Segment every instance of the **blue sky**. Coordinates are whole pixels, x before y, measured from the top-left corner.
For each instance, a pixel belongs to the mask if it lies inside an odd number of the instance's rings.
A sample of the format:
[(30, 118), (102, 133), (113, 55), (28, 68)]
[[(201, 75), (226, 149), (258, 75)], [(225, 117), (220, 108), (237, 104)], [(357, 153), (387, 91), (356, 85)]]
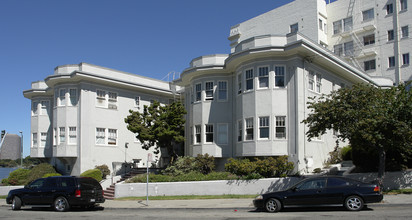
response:
[(170, 71), (181, 72), (188, 67), (191, 60), (199, 56), (210, 54), (230, 53), (228, 36), (230, 27), (292, 1), (290, 0), (209, 0), (205, 1), (185, 0), (32, 0), (0, 0), (0, 70), (1, 74), (0, 87), (0, 130), (5, 130), (9, 133), (16, 134), (23, 130), (24, 138), (24, 156), (29, 155), (30, 143), (30, 100), (24, 98), (22, 92), (31, 88), (31, 82), (42, 80), (53, 74), (55, 66), (84, 62), (158, 79), (163, 79)]

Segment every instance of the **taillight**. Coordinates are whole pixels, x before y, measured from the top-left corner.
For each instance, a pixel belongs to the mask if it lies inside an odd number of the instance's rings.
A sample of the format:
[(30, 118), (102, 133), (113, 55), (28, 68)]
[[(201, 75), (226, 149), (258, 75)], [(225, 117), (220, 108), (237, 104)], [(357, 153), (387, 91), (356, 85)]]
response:
[(375, 192), (380, 192), (380, 187), (378, 186), (377, 185), (374, 189)]
[(75, 197), (81, 197), (81, 191), (80, 190), (76, 190), (75, 193)]

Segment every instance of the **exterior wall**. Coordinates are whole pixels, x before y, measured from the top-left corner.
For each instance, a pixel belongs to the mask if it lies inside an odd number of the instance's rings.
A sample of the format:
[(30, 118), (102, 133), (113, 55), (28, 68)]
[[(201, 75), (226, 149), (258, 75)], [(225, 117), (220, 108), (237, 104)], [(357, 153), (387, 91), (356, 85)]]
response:
[[(71, 175), (78, 175), (88, 169), (92, 169), (97, 165), (105, 164), (113, 171), (118, 171), (125, 161), (140, 166), (146, 166), (147, 155), (154, 152), (142, 150), (140, 142), (136, 140), (134, 134), (128, 130), (124, 120), (131, 110), (143, 112), (143, 105), (150, 105), (152, 100), (156, 100), (163, 104), (167, 104), (174, 96), (169, 83), (93, 65), (82, 63), (78, 65), (66, 65), (55, 68), (55, 73), (47, 78), (45, 82), (34, 83), (31, 90), (25, 91), (23, 95), (32, 100), (32, 111), (31, 126), (32, 134), (37, 133), (37, 145), (34, 144), (32, 135), (31, 156), (41, 158), (48, 158), (52, 164), (56, 166), (59, 171)], [(104, 128), (104, 143), (97, 143), (97, 128)], [(115, 142), (109, 143), (109, 129), (116, 129)], [(47, 133), (48, 138), (45, 147), (40, 145), (41, 133)], [(46, 99), (50, 104), (46, 113), (42, 108), (42, 103)], [(104, 96), (100, 99), (97, 95), (98, 91), (104, 92)], [(158, 164), (161, 157), (156, 155), (156, 159)], [(139, 97), (139, 104), (136, 103), (136, 97)], [(110, 98), (109, 93), (115, 95)], [(70, 131), (73, 127), (76, 131)], [(34, 109), (37, 113), (33, 113)]]

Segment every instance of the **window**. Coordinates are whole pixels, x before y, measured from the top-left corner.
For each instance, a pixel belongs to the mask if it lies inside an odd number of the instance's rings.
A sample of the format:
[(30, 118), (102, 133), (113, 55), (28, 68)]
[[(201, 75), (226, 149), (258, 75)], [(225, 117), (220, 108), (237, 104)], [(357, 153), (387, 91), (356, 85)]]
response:
[(322, 78), (320, 74), (316, 74), (316, 92), (321, 93), (321, 84), (322, 86), (321, 80)]
[(135, 99), (135, 107), (141, 108), (140, 107), (140, 103), (141, 97), (140, 96), (136, 96)]
[(41, 145), (39, 146), (44, 147), (46, 146), (47, 138), (47, 133), (46, 132), (42, 132), (41, 135)]
[(194, 100), (198, 101), (201, 101), (201, 95), (202, 87), (200, 83), (195, 85), (195, 89), (196, 99)]
[(318, 23), (319, 25), (319, 30), (323, 31), (323, 22), (320, 18)]
[(400, 9), (402, 10), (406, 10), (407, 8), (407, 0), (400, 0)]
[(59, 130), (59, 139), (60, 143), (64, 143), (66, 141), (66, 137), (65, 132), (66, 134), (65, 129), (65, 127), (60, 127)]
[(238, 76), (238, 94), (241, 94), (242, 92), (242, 76), (240, 73)]
[(108, 144), (111, 145), (116, 145), (117, 143), (117, 129), (108, 129)]
[(342, 32), (342, 23), (340, 19), (339, 21), (337, 21), (333, 22), (333, 34), (338, 34)]
[(342, 179), (334, 178), (328, 178), (327, 182), (327, 186), (330, 187), (338, 187), (347, 186), (351, 184), (349, 182)]
[(69, 143), (72, 144), (76, 144), (77, 142), (77, 131), (76, 127), (69, 127)]
[(65, 96), (66, 92), (66, 89), (60, 89), (59, 92), (59, 101), (60, 101), (59, 105), (61, 106), (65, 106), (66, 104), (66, 100)]
[(96, 92), (97, 106), (101, 107), (105, 107), (106, 103), (106, 95), (105, 91), (101, 90), (97, 90)]
[(345, 56), (353, 56), (354, 49), (353, 46), (353, 41), (348, 42), (344, 43), (344, 48)]
[(269, 72), (269, 68), (267, 67), (259, 67), (259, 88), (268, 88), (269, 86), (269, 78), (268, 76)]
[(37, 133), (33, 133), (32, 136), (32, 147), (37, 147), (38, 143), (38, 140)]
[(410, 61), (409, 63), (409, 53), (404, 53), (406, 54), (402, 54), (403, 64), (404, 65), (409, 65)]
[(117, 93), (115, 92), (108, 92), (109, 103), (108, 106), (109, 109), (117, 109)]
[(285, 120), (286, 116), (276, 116), (276, 138), (281, 139), (286, 139), (286, 125)]
[(388, 33), (388, 41), (390, 41), (394, 40), (394, 30), (389, 30)]
[(200, 125), (196, 125), (195, 128), (195, 143), (201, 143), (201, 127)]
[(96, 144), (103, 145), (105, 144), (105, 128), (96, 128)]
[(228, 144), (228, 124), (218, 124), (218, 140), (217, 140), (219, 144)]
[(341, 44), (336, 44), (338, 45), (334, 45), (334, 54), (338, 56), (344, 55), (343, 54), (343, 45)]
[(297, 33), (298, 31), (298, 23), (297, 23), (290, 25), (290, 33)]
[(403, 26), (402, 28), (401, 26), (402, 38), (407, 38), (409, 35), (409, 30), (408, 26)]
[(259, 134), (260, 134), (259, 138), (267, 138), (268, 140), (269, 136), (269, 129), (270, 125), (269, 122), (269, 117), (259, 117)]
[(248, 118), (244, 121), (246, 121), (246, 136), (245, 140), (253, 140), (253, 118)]
[(387, 4), (386, 7), (386, 11), (387, 15), (390, 14), (394, 13), (393, 12), (393, 4), (391, 3), (392, 4)]
[(313, 180), (309, 180), (302, 183), (298, 185), (297, 184), (297, 189), (302, 190), (320, 189), (325, 187), (326, 185), (326, 179), (315, 179)]
[(246, 70), (246, 90), (253, 90), (253, 69), (248, 69), (250, 70)]
[(219, 81), (218, 84), (218, 99), (222, 101), (228, 100), (227, 99), (227, 82), (225, 81)]
[(214, 90), (213, 82), (206, 82), (205, 84), (206, 100), (213, 100), (214, 93), (213, 88)]
[(371, 70), (375, 70), (376, 68), (376, 61), (374, 60), (368, 60), (370, 61), (365, 61), (364, 64), (364, 70), (366, 71)]
[(242, 120), (239, 120), (238, 123), (238, 142), (242, 141), (243, 131), (243, 125)]
[(343, 19), (344, 29), (345, 32), (348, 31), (352, 30), (353, 24), (352, 17), (348, 17), (348, 18)]
[(369, 45), (375, 44), (375, 35), (373, 34), (369, 35), (363, 37), (365, 47), (367, 45)]
[(205, 142), (208, 143), (212, 143), (213, 141), (213, 125), (209, 124), (205, 125), (205, 132), (206, 138)]
[(49, 105), (49, 101), (41, 101), (41, 114), (44, 115), (48, 115)]
[(77, 99), (78, 101), (77, 96), (77, 89), (70, 89), (69, 92), (70, 98), (70, 102), (71, 106), (76, 106), (77, 104)]
[(362, 12), (363, 17), (363, 21), (366, 21), (374, 19), (374, 10), (373, 8)]
[(283, 66), (275, 66), (275, 87), (285, 87), (285, 67)]
[(308, 81), (308, 89), (312, 91), (314, 91), (315, 87), (315, 73), (313, 71), (309, 71), (308, 78), (309, 78)]
[(39, 102), (33, 102), (32, 105), (32, 115), (38, 115), (38, 106)]
[(393, 56), (391, 57), (389, 57), (388, 60), (388, 67), (391, 68), (395, 66), (395, 57)]

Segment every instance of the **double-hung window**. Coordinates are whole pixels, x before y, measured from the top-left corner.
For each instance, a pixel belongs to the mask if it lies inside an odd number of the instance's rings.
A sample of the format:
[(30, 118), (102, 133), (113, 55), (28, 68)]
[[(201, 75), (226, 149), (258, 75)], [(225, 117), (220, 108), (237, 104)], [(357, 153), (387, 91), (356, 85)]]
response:
[(269, 86), (269, 68), (267, 67), (259, 67), (259, 88), (268, 88)]
[(297, 23), (290, 25), (290, 33), (297, 33), (299, 29), (298, 23)]
[(117, 129), (108, 129), (108, 144), (111, 145), (117, 145)]
[(199, 125), (195, 125), (195, 143), (199, 144), (200, 142), (201, 144), (201, 126)]
[(97, 106), (101, 107), (105, 107), (106, 103), (106, 92), (102, 90), (96, 90), (96, 94)]
[(37, 102), (33, 101), (32, 104), (32, 115), (38, 115), (38, 106), (39, 102)]
[(253, 69), (248, 69), (250, 70), (246, 70), (246, 75), (245, 73), (246, 81), (246, 90), (253, 90), (253, 81), (254, 83), (253, 77), (254, 79)]
[(354, 52), (353, 43), (353, 41), (349, 41), (349, 42), (344, 43), (344, 50), (345, 56), (352, 56)]
[(32, 147), (37, 147), (38, 143), (38, 140), (37, 133), (32, 133)]
[(243, 137), (242, 139), (243, 135), (243, 125), (242, 120), (239, 120), (238, 123), (238, 142), (242, 141)]
[(206, 82), (205, 85), (206, 100), (213, 100), (214, 94), (214, 83), (212, 82)]
[(364, 70), (366, 71), (371, 70), (375, 70), (376, 68), (376, 62), (374, 58), (373, 60), (369, 60), (364, 62)]
[(195, 89), (196, 99), (194, 100), (198, 101), (201, 101), (201, 96), (202, 88), (201, 83), (195, 85)]
[(279, 139), (286, 139), (286, 116), (276, 116), (276, 138)]
[(69, 143), (72, 144), (76, 144), (77, 140), (77, 131), (76, 127), (69, 127)]
[(259, 117), (259, 138), (266, 139), (270, 138), (269, 137), (269, 130), (270, 126), (269, 117)]
[(387, 34), (388, 33), (387, 37), (388, 36), (387, 38), (389, 42), (390, 41), (394, 40), (394, 30), (388, 30)]
[(387, 15), (394, 13), (393, 12), (393, 4), (391, 3), (392, 4), (387, 4), (386, 7), (386, 11)]
[(407, 38), (409, 35), (409, 30), (408, 26), (405, 26), (401, 27), (401, 34), (402, 38)]
[(78, 97), (77, 94), (77, 89), (72, 89), (74, 88), (70, 89), (69, 88), (70, 102), (71, 106), (76, 106), (77, 104)]
[(109, 101), (108, 106), (109, 109), (117, 109), (117, 93), (115, 92), (108, 92), (108, 97)]
[(406, 10), (407, 8), (407, 0), (400, 0), (400, 8), (401, 12), (402, 10)]
[(104, 145), (105, 143), (105, 128), (96, 128), (96, 144), (100, 145)]
[(66, 142), (66, 132), (65, 127), (60, 127), (59, 130), (59, 139), (60, 143), (62, 143)]
[(316, 90), (315, 89), (315, 73), (313, 71), (309, 71), (308, 78), (308, 89), (312, 91)]
[(341, 20), (333, 22), (333, 34), (338, 34), (342, 32), (342, 21)]
[(375, 35), (373, 34), (369, 35), (363, 37), (364, 45), (364, 46), (369, 45), (375, 44)]
[(212, 124), (208, 124), (206, 125), (205, 126), (205, 132), (206, 138), (205, 142), (208, 143), (212, 143), (214, 138), (213, 137), (213, 126)]
[(218, 144), (228, 144), (228, 124), (219, 124), (217, 125), (218, 131), (218, 135), (217, 139)]
[(321, 93), (322, 79), (321, 75), (320, 74), (316, 74), (316, 92)]
[(136, 96), (135, 99), (135, 107), (140, 108), (140, 104), (141, 98), (140, 96)]
[(392, 56), (388, 58), (388, 67), (391, 68), (395, 67), (395, 56)]
[(343, 45), (341, 44), (336, 44), (338, 45), (334, 45), (334, 54), (338, 56), (344, 55), (343, 54)]
[(59, 105), (61, 106), (65, 106), (66, 104), (66, 99), (65, 94), (66, 96), (66, 89), (60, 89), (59, 92)]
[(254, 137), (253, 136), (254, 131), (253, 130), (253, 118), (248, 118), (245, 120), (246, 124), (246, 136), (245, 140), (253, 140)]
[(222, 101), (226, 101), (227, 99), (227, 81), (219, 81), (218, 84), (218, 100)]
[(41, 101), (41, 113), (39, 114), (44, 115), (48, 115), (49, 105), (49, 101)]
[(353, 26), (353, 22), (352, 17), (348, 17), (348, 18), (343, 19), (344, 29), (345, 32), (348, 31), (352, 30)]
[(409, 53), (404, 53), (406, 54), (402, 54), (403, 64), (404, 65), (409, 65), (410, 61), (409, 60)]
[(44, 147), (45, 147), (47, 142), (47, 132), (41, 132), (41, 145), (39, 146)]
[(283, 66), (275, 66), (275, 87), (285, 87), (285, 67)]

